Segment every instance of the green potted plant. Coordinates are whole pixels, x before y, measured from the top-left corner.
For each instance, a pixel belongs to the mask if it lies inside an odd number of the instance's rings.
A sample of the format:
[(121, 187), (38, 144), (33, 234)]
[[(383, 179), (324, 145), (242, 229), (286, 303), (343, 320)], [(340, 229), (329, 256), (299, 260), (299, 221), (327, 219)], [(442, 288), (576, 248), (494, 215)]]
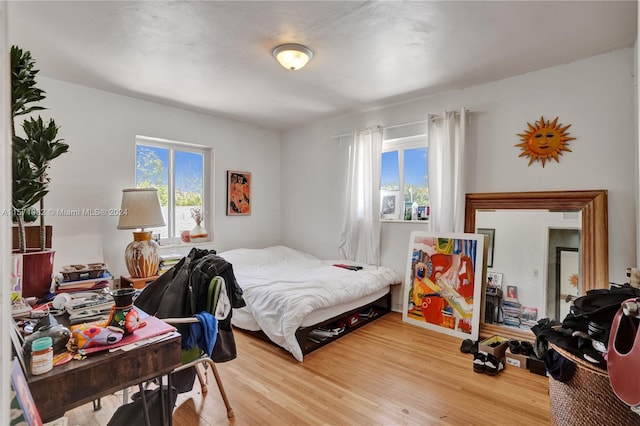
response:
[[(29, 51), (25, 51), (13, 45), (11, 49), (12, 127), (12, 204), (13, 214), (18, 230), (18, 252), (23, 254), (23, 297), (42, 296), (50, 286), (53, 264), (53, 252), (46, 253), (46, 246), (44, 215), (40, 215), (40, 247), (36, 252), (45, 253), (42, 260), (43, 266), (33, 263), (34, 260), (24, 256), (27, 252), (25, 233), (25, 216), (33, 215), (33, 208), (39, 203), (40, 211), (43, 211), (43, 200), (48, 191), (50, 180), (47, 173), (51, 161), (68, 151), (69, 146), (57, 137), (59, 128), (53, 119), (46, 121), (39, 117), (29, 117), (22, 122), (23, 136), (16, 135), (16, 118), (45, 108), (36, 104), (45, 98), (45, 92), (36, 86), (36, 75), (40, 71), (34, 68), (35, 63)], [(28, 277), (28, 273), (36, 273), (39, 277)]]

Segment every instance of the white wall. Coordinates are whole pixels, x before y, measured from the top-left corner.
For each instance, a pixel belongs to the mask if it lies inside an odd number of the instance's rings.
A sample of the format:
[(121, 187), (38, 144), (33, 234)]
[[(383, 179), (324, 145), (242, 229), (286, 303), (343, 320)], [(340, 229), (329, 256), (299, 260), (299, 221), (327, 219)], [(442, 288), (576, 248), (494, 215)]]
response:
[[(636, 263), (636, 213), (635, 121), (634, 50), (627, 48), (572, 63), (461, 90), (445, 92), (440, 94), (357, 114), (333, 118), (284, 132), (281, 152), (282, 172), (282, 240), (285, 244), (308, 251), (320, 257), (336, 257), (340, 231), (346, 156), (345, 144), (330, 136), (361, 127), (377, 124), (386, 126), (424, 119), (427, 114), (466, 107), (477, 112), (470, 114), (466, 164), (466, 192), (533, 191), (581, 189), (605, 189), (609, 191), (609, 257), (610, 279), (617, 282), (626, 281), (625, 268)], [(571, 151), (561, 157), (560, 163), (552, 163), (543, 168), (538, 164), (527, 166), (528, 160), (517, 156), (522, 152), (514, 145), (520, 142), (518, 135), (541, 116), (551, 120), (557, 116), (562, 124), (571, 126), (567, 131), (577, 139), (569, 144)], [(404, 276), (409, 239), (397, 238), (397, 233), (408, 235), (410, 231), (425, 226), (421, 224), (384, 224), (382, 262), (396, 269)]]
[[(549, 229), (581, 229), (581, 218), (579, 214), (565, 216), (562, 212), (551, 212), (539, 210), (499, 210), (495, 211), (479, 211), (476, 216), (476, 227), (495, 229), (493, 260), (493, 266), (487, 272), (503, 273), (502, 288), (505, 293), (507, 286), (516, 286), (518, 290), (518, 299), (523, 306), (534, 307), (538, 308), (539, 318), (553, 317), (555, 313), (546, 313), (547, 284), (548, 270), (551, 261), (555, 265), (556, 252), (549, 253)], [(549, 288), (556, 288), (554, 281)]]
[[(61, 127), (59, 134), (70, 146), (70, 152), (52, 161), (50, 192), (45, 199), (45, 209), (81, 209), (120, 208), (122, 188), (135, 186), (135, 135), (141, 135), (190, 143), (213, 147), (214, 223), (215, 227), (205, 224), (214, 242), (206, 247), (220, 251), (238, 247), (258, 247), (280, 243), (280, 135), (276, 132), (225, 119), (142, 101), (40, 76), (38, 85), (48, 93), (44, 104), (50, 109), (40, 113), (44, 117), (52, 116)], [(56, 251), (55, 272), (63, 264), (105, 261), (115, 277), (126, 273), (124, 262), (124, 249), (132, 239), (132, 232), (116, 230), (117, 217), (72, 217), (54, 216), (47, 218), (47, 224), (53, 225), (53, 247)], [(252, 212), (251, 216), (231, 217), (225, 216), (226, 188), (226, 173), (228, 169), (252, 172)]]

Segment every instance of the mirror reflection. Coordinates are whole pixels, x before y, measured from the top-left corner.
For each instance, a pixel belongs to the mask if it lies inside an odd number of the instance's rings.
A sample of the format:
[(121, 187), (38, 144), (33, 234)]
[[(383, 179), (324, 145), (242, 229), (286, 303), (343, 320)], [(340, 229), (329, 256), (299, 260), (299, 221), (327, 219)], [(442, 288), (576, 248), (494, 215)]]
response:
[(476, 215), (476, 231), (489, 236), (485, 309), (484, 322), (527, 330), (541, 318), (562, 319), (567, 314), (570, 303), (581, 292), (580, 254), (582, 217), (580, 211), (551, 211), (547, 209), (499, 209), (495, 210), (477, 210)]

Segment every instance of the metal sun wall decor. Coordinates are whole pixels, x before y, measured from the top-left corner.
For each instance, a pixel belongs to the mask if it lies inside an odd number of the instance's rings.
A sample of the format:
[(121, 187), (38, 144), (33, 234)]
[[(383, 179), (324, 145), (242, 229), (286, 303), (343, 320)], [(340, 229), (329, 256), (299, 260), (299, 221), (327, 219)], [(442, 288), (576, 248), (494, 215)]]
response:
[(563, 126), (557, 123), (558, 116), (552, 122), (541, 117), (533, 126), (527, 122), (528, 128), (524, 133), (516, 135), (521, 137), (522, 142), (514, 145), (521, 148), (523, 152), (518, 157), (530, 157), (529, 166), (535, 161), (541, 161), (543, 168), (547, 160), (555, 159), (559, 164), (559, 156), (563, 155), (563, 151), (572, 152), (567, 146), (567, 142), (576, 138), (570, 137), (566, 131), (571, 125)]

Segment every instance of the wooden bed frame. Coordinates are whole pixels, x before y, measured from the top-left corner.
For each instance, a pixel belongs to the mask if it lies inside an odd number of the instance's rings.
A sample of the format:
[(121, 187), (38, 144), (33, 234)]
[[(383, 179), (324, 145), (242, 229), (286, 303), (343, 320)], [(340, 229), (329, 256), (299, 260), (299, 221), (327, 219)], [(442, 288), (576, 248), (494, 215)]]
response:
[[(389, 292), (376, 300), (311, 326), (301, 327), (296, 331), (295, 335), (304, 356), (331, 342), (336, 340), (345, 335), (372, 321), (381, 317), (391, 311), (391, 293)], [(320, 341), (314, 341), (310, 339), (310, 334), (315, 328), (324, 327), (332, 328), (337, 327), (344, 323), (344, 331), (334, 336), (332, 336)], [(270, 340), (263, 331), (251, 331), (235, 327), (239, 331), (256, 336), (279, 347), (281, 347)], [(359, 315), (367, 311), (367, 315)]]

